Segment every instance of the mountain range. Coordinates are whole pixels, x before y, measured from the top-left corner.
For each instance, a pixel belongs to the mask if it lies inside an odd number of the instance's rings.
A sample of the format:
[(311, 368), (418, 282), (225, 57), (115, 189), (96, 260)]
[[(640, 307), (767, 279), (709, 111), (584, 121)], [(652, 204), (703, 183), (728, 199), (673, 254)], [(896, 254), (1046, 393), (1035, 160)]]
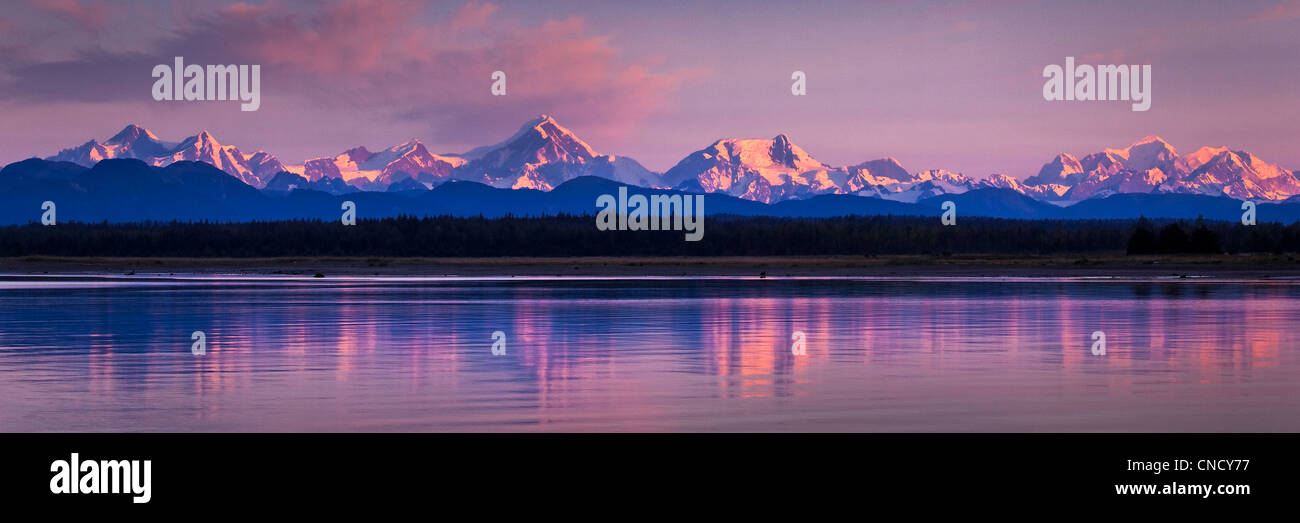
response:
[(201, 161), (216, 167), (247, 184), (256, 187), (264, 186), (267, 179), (286, 168), (275, 157), (263, 151), (259, 151), (247, 156), (234, 146), (221, 145), (206, 129), (179, 142), (168, 142), (160, 140), (155, 134), (137, 125), (132, 124), (102, 143), (93, 139), (79, 146), (65, 149), (46, 159), (52, 161), (65, 161), (88, 167), (106, 159), (130, 158), (139, 159), (155, 166), (166, 166), (179, 161)]
[[(449, 180), (474, 181), (499, 188), (548, 190), (580, 176), (598, 176), (631, 185), (723, 194), (766, 203), (830, 194), (849, 194), (907, 202), (983, 188), (1002, 188), (1058, 205), (1122, 193), (1197, 194), (1257, 200), (1282, 200), (1300, 194), (1300, 175), (1244, 151), (1220, 147), (1204, 147), (1184, 156), (1162, 138), (1151, 135), (1121, 149), (1107, 149), (1078, 158), (1062, 152), (1025, 180), (997, 172), (980, 179), (942, 169), (910, 172), (895, 159), (885, 158), (839, 167), (820, 162), (783, 133), (771, 139), (723, 139), (690, 154), (664, 173), (653, 173), (630, 158), (599, 153), (553, 118), (542, 114), (502, 142), (461, 153), (435, 154), (416, 138), (374, 153), (362, 145), (332, 156), (309, 159), (301, 165), (286, 165), (266, 151), (244, 154), (235, 146), (221, 144), (206, 130), (178, 142), (167, 142), (137, 125), (130, 125), (103, 143), (93, 140), (45, 158), (90, 167), (103, 159), (132, 158), (160, 167), (179, 161), (203, 161), (256, 188), (266, 188), (281, 171), (296, 174), (330, 192), (384, 191), (408, 178), (428, 189)], [(411, 181), (396, 187), (417, 188)]]
[[(104, 142), (92, 140), (45, 158), (19, 161), (0, 170), (0, 204), (10, 200), (20, 209), (7, 224), (32, 220), (30, 199), (51, 200), (58, 194), (88, 214), (60, 214), (92, 220), (171, 219), (272, 219), (319, 216), (335, 219), (340, 199), (367, 200), (382, 209), (411, 214), (526, 214), (530, 212), (592, 212), (595, 194), (584, 200), (568, 200), (580, 188), (600, 187), (603, 182), (637, 188), (710, 195), (707, 213), (825, 216), (848, 214), (933, 214), (941, 200), (957, 201), (963, 214), (1019, 218), (1194, 217), (1201, 214), (1236, 219), (1242, 198), (1265, 202), (1280, 209), (1300, 206), (1300, 180), (1295, 172), (1267, 162), (1246, 151), (1206, 146), (1184, 156), (1160, 137), (1149, 136), (1121, 149), (1107, 149), (1078, 158), (1062, 152), (1025, 180), (997, 172), (980, 179), (941, 169), (910, 171), (893, 157), (836, 167), (818, 160), (783, 133), (771, 139), (722, 139), (692, 153), (662, 174), (650, 171), (630, 158), (599, 153), (548, 115), (529, 121), (504, 141), (461, 153), (434, 153), (416, 139), (375, 152), (363, 146), (289, 166), (264, 150), (245, 155), (236, 146), (220, 144), (207, 130), (174, 143), (132, 124)], [(109, 211), (116, 204), (174, 197), (194, 205), (207, 201), (208, 207), (182, 208), (169, 204)], [(1117, 202), (1144, 207), (1116, 209)], [(452, 193), (465, 200), (445, 200)], [(114, 186), (112, 180), (136, 186)]]

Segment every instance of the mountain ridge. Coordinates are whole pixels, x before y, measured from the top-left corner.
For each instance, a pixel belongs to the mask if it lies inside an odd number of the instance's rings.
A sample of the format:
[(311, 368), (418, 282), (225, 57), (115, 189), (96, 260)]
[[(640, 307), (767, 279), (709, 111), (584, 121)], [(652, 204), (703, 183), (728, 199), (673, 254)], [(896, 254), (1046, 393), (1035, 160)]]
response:
[[(338, 221), (343, 201), (355, 202), (360, 218), (449, 215), (467, 217), (539, 216), (560, 214), (594, 215), (596, 198), (627, 186), (629, 194), (696, 194), (672, 189), (637, 187), (595, 176), (578, 176), (549, 190), (499, 188), (473, 181), (447, 180), (428, 190), (409, 177), (385, 192), (364, 192), (343, 184), (349, 192), (335, 193), (340, 181), (328, 178), (312, 182), (288, 171), (276, 175), (265, 189), (256, 189), (204, 162), (179, 161), (160, 168), (137, 159), (105, 159), (89, 169), (70, 162), (29, 159), (0, 168), (0, 225), (39, 222), (44, 201), (56, 201), (59, 221), (101, 222), (184, 221), (236, 222), (311, 219)], [(1225, 196), (1159, 193), (1114, 195), (1086, 200), (1064, 207), (1033, 199), (1008, 188), (982, 187), (959, 194), (943, 194), (908, 202), (847, 194), (826, 194), (768, 204), (718, 193), (707, 194), (706, 215), (824, 218), (853, 215), (887, 215), (940, 216), (945, 201), (956, 203), (958, 216), (1021, 219), (1130, 219), (1138, 217), (1235, 221), (1241, 217), (1241, 201)], [(1259, 222), (1300, 222), (1300, 198), (1257, 204)]]
[(329, 178), (321, 187), (335, 193), (361, 191), (382, 192), (399, 183), (402, 190), (430, 189), (451, 180), (476, 181), (496, 188), (550, 190), (581, 176), (598, 176), (631, 185), (719, 194), (765, 203), (807, 199), (828, 194), (854, 195), (909, 203), (986, 188), (1008, 189), (1036, 200), (1060, 206), (1116, 194), (1199, 194), (1265, 201), (1283, 201), (1300, 194), (1298, 173), (1264, 161), (1248, 151), (1221, 146), (1204, 146), (1184, 156), (1160, 136), (1149, 135), (1123, 148), (1108, 148), (1079, 157), (1061, 152), (1024, 180), (1000, 172), (979, 179), (940, 168), (911, 172), (891, 156), (840, 167), (821, 162), (783, 133), (769, 139), (725, 138), (689, 154), (662, 174), (650, 171), (631, 158), (601, 153), (545, 113), (529, 121), (503, 141), (457, 154), (434, 154), (416, 138), (375, 152), (360, 145), (333, 156), (312, 158), (299, 165), (286, 165), (265, 150), (246, 155), (233, 145), (222, 145), (205, 129), (178, 142), (168, 142), (134, 123), (103, 142), (92, 140), (45, 158), (90, 167), (105, 159), (135, 158), (159, 167), (182, 161), (202, 161), (253, 187), (264, 188), (282, 171), (299, 175), (310, 184)]

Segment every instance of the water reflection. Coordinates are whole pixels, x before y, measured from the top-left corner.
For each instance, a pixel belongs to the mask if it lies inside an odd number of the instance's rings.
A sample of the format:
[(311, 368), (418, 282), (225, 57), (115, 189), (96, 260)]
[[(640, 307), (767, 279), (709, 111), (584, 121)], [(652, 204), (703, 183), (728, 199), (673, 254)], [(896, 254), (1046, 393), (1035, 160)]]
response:
[[(274, 281), (209, 279), (190, 280), (0, 281), (0, 429), (8, 431), (81, 430), (345, 430), (747, 430), (986, 431), (1171, 430), (1239, 431), (1300, 430), (1300, 367), (1296, 365), (1299, 285), (1280, 282), (770, 279)], [(207, 355), (190, 355), (190, 332), (207, 333)], [(1106, 332), (1107, 356), (1092, 356), (1090, 333)], [(508, 333), (507, 354), (492, 356), (492, 331)], [(791, 354), (792, 332), (807, 333), (807, 356)]]

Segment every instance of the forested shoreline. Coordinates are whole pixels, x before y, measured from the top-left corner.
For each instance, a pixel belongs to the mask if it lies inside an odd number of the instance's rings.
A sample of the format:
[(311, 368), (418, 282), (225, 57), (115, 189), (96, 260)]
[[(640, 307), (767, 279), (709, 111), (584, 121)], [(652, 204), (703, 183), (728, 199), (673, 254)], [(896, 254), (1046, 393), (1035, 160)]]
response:
[(239, 258), (301, 256), (378, 256), (391, 257), (618, 256), (953, 255), (1049, 255), (1083, 253), (1178, 254), (1300, 253), (1300, 224), (1265, 223), (1246, 227), (1238, 223), (1200, 220), (1026, 220), (966, 217), (953, 226), (942, 226), (936, 218), (889, 216), (854, 216), (835, 218), (708, 217), (702, 242), (685, 242), (680, 231), (598, 231), (591, 216), (559, 215), (545, 217), (466, 218), (462, 217), (400, 217), (358, 221), (354, 226), (315, 220), (227, 223), (60, 223), (51, 227), (34, 224), (0, 227), (0, 256), (149, 257)]

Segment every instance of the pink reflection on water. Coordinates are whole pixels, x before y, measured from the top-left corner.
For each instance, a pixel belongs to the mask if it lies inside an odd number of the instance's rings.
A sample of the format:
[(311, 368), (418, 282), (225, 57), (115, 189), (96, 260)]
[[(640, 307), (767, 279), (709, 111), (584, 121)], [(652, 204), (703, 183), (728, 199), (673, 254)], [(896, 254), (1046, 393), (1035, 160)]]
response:
[[(881, 281), (640, 283), (598, 281), (574, 283), (301, 286), (64, 288), (29, 296), (30, 288), (0, 291), (0, 371), (0, 423), (15, 430), (737, 430), (1296, 430), (1300, 412), (1299, 335), (1290, 328), (1300, 316), (1295, 285), (1041, 282), (1016, 286)], [(188, 333), (196, 329), (208, 333), (208, 355), (190, 355)], [(491, 356), (492, 331), (508, 332), (508, 355)], [(1107, 355), (1092, 356), (1090, 334), (1099, 329), (1107, 334)], [(790, 354), (792, 331), (807, 333), (807, 356)]]

